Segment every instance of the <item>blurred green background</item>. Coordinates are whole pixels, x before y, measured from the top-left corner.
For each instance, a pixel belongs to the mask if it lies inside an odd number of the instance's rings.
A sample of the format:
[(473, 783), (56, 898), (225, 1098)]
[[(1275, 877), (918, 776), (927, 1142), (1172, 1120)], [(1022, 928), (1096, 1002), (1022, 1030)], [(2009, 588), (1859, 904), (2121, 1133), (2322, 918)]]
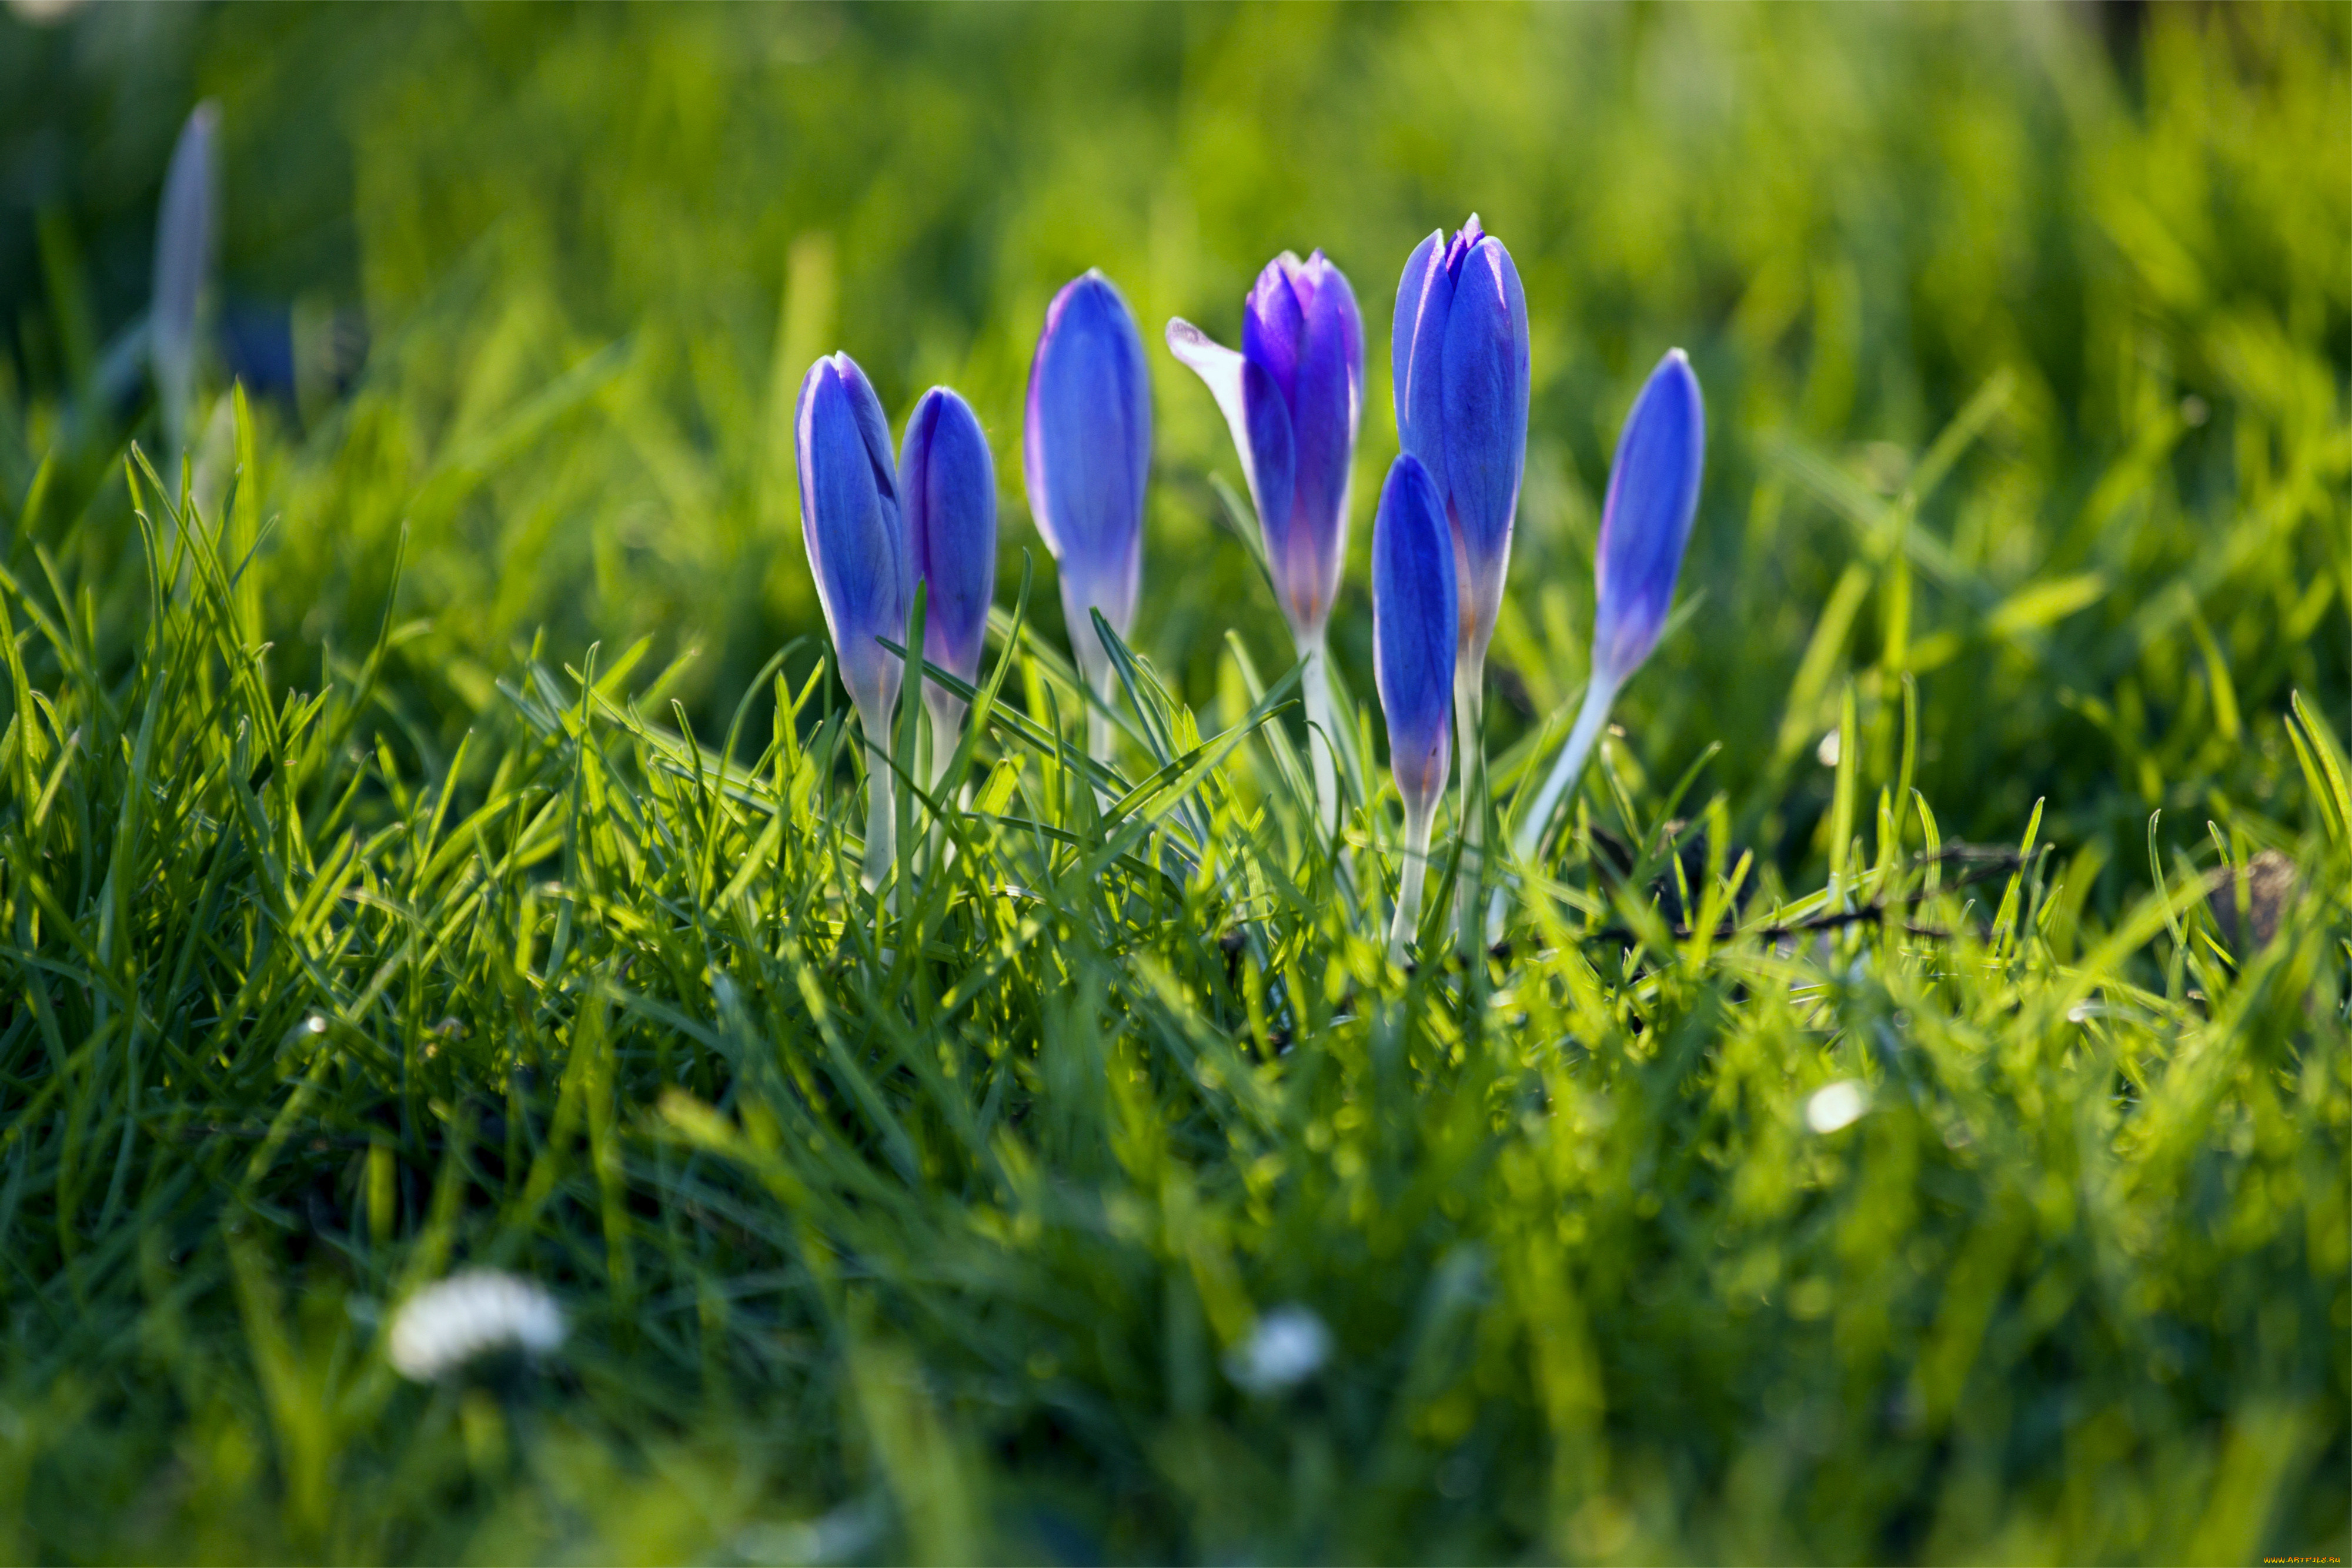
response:
[[(0, 494), (23, 497), (40, 454), (74, 436), (38, 530), (119, 559), (101, 614), (135, 621), (145, 587), (124, 535), (115, 423), (71, 420), (76, 378), (143, 306), (160, 174), (181, 117), (204, 95), (224, 106), (222, 301), (363, 318), (370, 350), (352, 392), (265, 413), (263, 597), (279, 677), (312, 686), (323, 651), (373, 641), (404, 525), (398, 674), (420, 746), (446, 748), (535, 631), (566, 658), (595, 638), (701, 650), (683, 692), (698, 719), (723, 715), (780, 643), (821, 627), (797, 532), (788, 409), (805, 363), (839, 346), (867, 367), (896, 422), (934, 381), (966, 392), (998, 445), (1006, 593), (1026, 549), (1051, 574), (1020, 496), (1019, 402), (1043, 307), (1060, 281), (1095, 264), (1123, 287), (1151, 341), (1160, 436), (1138, 645), (1207, 706), (1220, 632), (1235, 627), (1272, 668), (1288, 653), (1267, 590), (1221, 525), (1208, 476), (1239, 471), (1207, 392), (1158, 345), (1173, 313), (1231, 339), (1253, 272), (1279, 248), (1321, 246), (1353, 277), (1371, 344), (1349, 583), (1334, 630), (1343, 669), (1369, 701), (1368, 509), (1394, 444), (1385, 350), (1397, 267), (1419, 236), (1475, 211), (1514, 249), (1530, 299), (1535, 389), (1528, 476), (1496, 678), (1497, 744), (1562, 703), (1582, 679), (1597, 501), (1622, 411), (1666, 346), (1691, 350), (1713, 420), (1706, 492), (1682, 591), (1699, 609), (1620, 706), (1636, 765), (1676, 774), (1706, 742), (1765, 852), (1801, 860), (1828, 790), (1812, 752), (1851, 669), (1873, 744), (1892, 746), (1895, 680), (1922, 682), (1923, 785), (1964, 833), (2007, 837), (2042, 795), (2059, 841), (2122, 859), (2155, 808), (2266, 797), (2290, 766), (2269, 715), (2296, 685), (2337, 716), (2348, 701), (2346, 393), (2352, 312), (2352, 106), (2344, 6), (1330, 7), (122, 7), (0, 25)], [(1893, 512), (1922, 453), (1977, 396), (1969, 443), (1895, 549)]]
[[(170, 465), (149, 393), (100, 385), (148, 294), (156, 197), (174, 135), (194, 103), (223, 107), (221, 307), (236, 319), (295, 319), (348, 351), (342, 382), (258, 403), (257, 581), (271, 675), (299, 690), (351, 675), (386, 620), (396, 630), (382, 690), (409, 776), (435, 779), (537, 636), (549, 664), (642, 638), (699, 653), (679, 690), (698, 733), (718, 735), (761, 665), (787, 640), (822, 632), (796, 526), (792, 395), (809, 360), (835, 347), (867, 368), (895, 423), (943, 381), (971, 399), (997, 444), (1007, 599), (1025, 550), (1057, 628), (1050, 561), (1029, 525), (1017, 463), (1021, 392), (1046, 301), (1089, 265), (1116, 279), (1152, 344), (1159, 437), (1138, 644), (1203, 711), (1205, 725), (1239, 716), (1220, 684), (1220, 636), (1237, 632), (1265, 670), (1288, 663), (1272, 598), (1218, 511), (1238, 466), (1207, 392), (1158, 346), (1179, 313), (1230, 341), (1256, 269), (1282, 247), (1322, 247), (1349, 274), (1365, 309), (1370, 361), (1349, 587), (1333, 633), (1343, 675), (1370, 694), (1365, 526), (1391, 453), (1386, 340), (1396, 267), (1429, 230), (1477, 213), (1516, 256), (1529, 294), (1535, 395), (1527, 485), (1489, 709), (1506, 749), (1579, 689), (1591, 620), (1589, 560), (1622, 411), (1660, 352), (1689, 350), (1708, 396), (1707, 477), (1682, 599), (1691, 611), (1615, 709), (1637, 784), (1724, 744), (1697, 798), (1727, 790), (1740, 834), (1796, 886), (1813, 887), (1831, 789), (1817, 747), (1851, 680), (1875, 780), (1917, 682), (1921, 787), (1948, 834), (2015, 844), (2036, 799), (2069, 909), (2048, 925), (2048, 965), (2148, 891), (2149, 814), (2184, 849), (2208, 822), (2272, 849), (2316, 819), (2280, 723), (2292, 690), (2342, 728), (2352, 721), (2352, 9), (2343, 6), (87, 6), (40, 21), (0, 10), (0, 525), (18, 582), (57, 584), (61, 616), (121, 670), (151, 618), (149, 570), (119, 463), (127, 436)], [(1710, 1161), (1795, 1193), (1817, 1155), (1791, 1152), (1797, 1095), (1834, 1050), (1768, 998), (1706, 1039), (1724, 1081), (1662, 1082), (1644, 1111), (1627, 1035), (1556, 1124), (1439, 1149), (1532, 1213), (1620, 1217), (1588, 1281), (1617, 1427), (1563, 1459), (1616, 1469), (1642, 1509), (1545, 1536), (1517, 1342), (1481, 1342), (1496, 1442), (1486, 1471), (1432, 1471), (1453, 1502), (1413, 1530), (1349, 1499), (1422, 1497), (1325, 1431), (1382, 1433), (1360, 1389), (1317, 1423), (1255, 1405), (1236, 1430), (1285, 1428), (1288, 1469), (1255, 1468), (1244, 1443), (1186, 1448), (1154, 1395), (1029, 1358), (1030, 1380), (1132, 1440), (1106, 1457), (1056, 1407), (978, 1374), (955, 1385), (989, 1462), (1087, 1524), (1065, 1556), (1375, 1552), (1488, 1555), (1562, 1539), (1591, 1555), (2156, 1557), (2215, 1540), (2342, 1552), (2341, 1024), (2284, 1000), (2266, 1050), (2313, 1037), (2300, 1088), (2252, 1066), (2203, 1088), (2204, 1034), (2146, 1026), (2151, 1062), (2183, 1040), (2177, 1188), (2153, 1185), (2076, 1218), (2064, 1175), (2106, 1134), (2115, 1085), (2045, 1066), (2039, 1037), (2006, 1057), (1997, 1117), (2032, 1129), (1974, 1160), (1922, 1116), (1854, 1159), (1844, 1207), (1759, 1218)], [(268, 1448), (225, 1280), (255, 1322), (278, 1320), (241, 1220), (107, 1231), (110, 1299), (64, 1270), (1, 1303), (0, 1552), (77, 1542), (251, 1559), (295, 1550), (271, 1532)], [(913, 1363), (800, 1376), (829, 1353), (777, 1333), (757, 1378), (716, 1350), (703, 1396), (670, 1396), (727, 1311), (683, 1271), (622, 1328), (635, 1359), (582, 1347), (542, 1437), (559, 1490), (518, 1486), (483, 1516), (459, 1516), (425, 1453), (395, 1486), (354, 1461), (351, 1512), (382, 1556), (547, 1554), (531, 1521), (578, 1514), (595, 1560), (710, 1556), (712, 1521), (845, 1491), (811, 1458), (862, 1419), (887, 1435)], [(1906, 1426), (1829, 1295), (1904, 1258), (1904, 1312), (1982, 1335), (2008, 1265), (1948, 1241), (2042, 1205), (2045, 1250), (2019, 1281), (2098, 1279), (2130, 1315), (2001, 1298), (2032, 1356), (1978, 1375), (1991, 1389), (1958, 1437)], [(1158, 1260), (1088, 1211), (974, 1294), (1010, 1343), (1065, 1311), (1122, 1367), (1160, 1299)], [(1328, 1230), (1311, 1187), (1251, 1245), (1309, 1273), (1292, 1238), (1329, 1239), (1330, 1299), (1402, 1322), (1454, 1275)], [(351, 1372), (339, 1291), (313, 1290), (285, 1315), (306, 1366)], [(1230, 1208), (1273, 1178), (1247, 1149), (1200, 1134), (1205, 1186)], [(2005, 972), (1971, 970), (1966, 1040), (1989, 1061), (2016, 1009)], [(1801, 1325), (1748, 1314), (1780, 1272), (1832, 1257)], [(359, 1424), (327, 1375), (273, 1387), (273, 1417)], [(67, 1343), (26, 1301), (72, 1312), (100, 1351), (54, 1370), (29, 1348)], [(730, 1549), (755, 1559), (855, 1554), (814, 1534), (747, 1535)], [(914, 1194), (965, 1238), (986, 1203), (946, 1187)], [(1106, 1214), (1132, 1195), (1074, 1113)], [(289, 1512), (324, 1502), (334, 1471), (289, 1473)], [(929, 1254), (904, 1262), (906, 1295), (950, 1292)], [(2240, 1408), (2230, 1368), (2303, 1404)], [(1658, 1169), (1696, 1174), (1669, 1208), (1641, 1184)], [(1444, 1443), (1474, 1423), (1467, 1383), (1444, 1406)], [(947, 1331), (918, 1343), (927, 1372), (968, 1348)], [(191, 867), (207, 821), (173, 819)], [(898, 1423), (914, 1450), (938, 1436), (919, 1413)]]

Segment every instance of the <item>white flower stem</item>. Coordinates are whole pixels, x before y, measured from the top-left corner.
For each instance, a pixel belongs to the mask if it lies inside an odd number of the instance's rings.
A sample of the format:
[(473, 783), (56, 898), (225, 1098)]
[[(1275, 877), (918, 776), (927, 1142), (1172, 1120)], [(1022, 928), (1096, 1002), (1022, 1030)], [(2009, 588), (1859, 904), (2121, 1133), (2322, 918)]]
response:
[(1113, 729), (1108, 711), (1091, 706), (1088, 711), (1088, 733), (1087, 754), (1095, 760), (1108, 766), (1113, 761)]
[(1434, 802), (1406, 802), (1400, 887), (1390, 935), (1388, 956), (1391, 962), (1402, 964), (1410, 943), (1417, 929), (1424, 896), (1423, 890)]
[[(851, 691), (867, 747), (867, 815), (862, 883), (870, 892), (879, 888), (889, 876), (896, 859), (897, 836), (895, 773), (891, 766), (892, 717), (898, 705), (895, 681), (863, 693)], [(887, 907), (895, 906), (895, 888)]]
[(941, 868), (952, 858), (954, 846), (946, 833), (945, 817), (954, 804), (945, 794), (949, 773), (961, 734), (968, 706), (962, 699), (935, 685), (926, 684), (924, 695), (930, 729), (929, 795), (935, 804), (928, 838), (930, 847), (928, 866)]
[(1480, 945), (1481, 928), (1478, 892), (1482, 877), (1486, 784), (1483, 740), (1483, 650), (1456, 667), (1455, 719), (1461, 773), (1460, 827), (1462, 848), (1455, 891), (1455, 919), (1460, 949), (1465, 960), (1475, 956)]
[(864, 884), (868, 891), (876, 890), (888, 875), (896, 859), (896, 833), (895, 776), (885, 760), (877, 758), (868, 769), (868, 810), (865, 845)]
[(926, 683), (924, 695), (931, 727), (930, 790), (936, 800), (944, 782), (961, 738), (968, 705), (962, 699), (941, 687)]
[(1334, 720), (1324, 633), (1319, 631), (1300, 639), (1298, 646), (1304, 664), (1301, 679), (1304, 711), (1308, 729), (1307, 744), (1313, 772), (1318, 821), (1325, 834), (1336, 833), (1340, 817), (1336, 764)]
[(1087, 755), (1094, 760), (1108, 766), (1113, 758), (1114, 732), (1109, 711), (1112, 692), (1116, 689), (1117, 673), (1108, 653), (1089, 623), (1081, 634), (1073, 636), (1073, 649), (1080, 678), (1097, 701), (1087, 703)]

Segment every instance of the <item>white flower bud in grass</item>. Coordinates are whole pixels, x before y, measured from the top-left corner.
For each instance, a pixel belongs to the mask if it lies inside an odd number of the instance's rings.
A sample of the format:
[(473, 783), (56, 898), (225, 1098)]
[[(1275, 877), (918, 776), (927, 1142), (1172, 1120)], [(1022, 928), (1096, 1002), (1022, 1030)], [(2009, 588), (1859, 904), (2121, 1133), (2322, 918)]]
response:
[(1330, 1333), (1318, 1316), (1304, 1306), (1288, 1305), (1263, 1313), (1248, 1338), (1226, 1355), (1223, 1365), (1229, 1377), (1247, 1393), (1263, 1396), (1284, 1393), (1313, 1376), (1329, 1358), (1333, 1346)]
[(1833, 1082), (1814, 1092), (1807, 1102), (1805, 1115), (1808, 1125), (1815, 1134), (1827, 1134), (1844, 1128), (1859, 1119), (1870, 1108), (1866, 1087), (1858, 1082), (1848, 1080)]
[(563, 1314), (554, 1299), (535, 1282), (495, 1270), (463, 1270), (419, 1291), (402, 1305), (393, 1322), (386, 1352), (394, 1368), (413, 1380), (427, 1381), (449, 1375), (478, 1357), (507, 1351), (540, 1357), (559, 1349), (567, 1334)]

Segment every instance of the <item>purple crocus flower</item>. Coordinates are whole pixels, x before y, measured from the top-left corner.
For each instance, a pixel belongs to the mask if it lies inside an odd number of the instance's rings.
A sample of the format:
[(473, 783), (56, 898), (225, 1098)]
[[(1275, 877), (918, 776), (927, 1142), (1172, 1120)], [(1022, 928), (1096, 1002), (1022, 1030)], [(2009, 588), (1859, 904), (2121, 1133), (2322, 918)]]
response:
[(1579, 718), (1544, 785), (1517, 827), (1514, 846), (1522, 860), (1535, 855), (1560, 799), (1581, 772), (1616, 694), (1653, 651), (1665, 621), (1695, 516), (1704, 464), (1705, 416), (1699, 384), (1683, 350), (1675, 348), (1663, 358), (1643, 387), (1622, 428), (1614, 456), (1595, 554), (1596, 610), (1591, 677)]
[[(903, 640), (911, 594), (910, 573), (887, 429), (878, 400), (859, 367), (844, 352), (819, 359), (803, 379), (795, 414), (803, 539), (841, 674), (862, 720), (869, 747), (887, 756), (890, 747), (890, 722), (901, 685), (903, 664), (877, 639)], [(866, 882), (875, 886), (890, 862), (895, 829), (890, 769), (878, 759), (869, 770)]]
[[(922, 396), (906, 427), (898, 469), (910, 565), (914, 580), (928, 585), (924, 654), (968, 683), (976, 683), (995, 578), (996, 501), (992, 455), (978, 420), (964, 400), (950, 389), (935, 387)], [(965, 700), (938, 684), (926, 682), (922, 693), (931, 718), (934, 772), (943, 772), (953, 750), (965, 709)]]
[(1360, 419), (1363, 351), (1360, 315), (1345, 276), (1318, 250), (1303, 262), (1287, 251), (1264, 268), (1244, 302), (1241, 352), (1223, 347), (1181, 319), (1170, 320), (1166, 338), (1171, 351), (1206, 382), (1229, 423), (1261, 525), (1267, 566), (1304, 665), (1302, 690), (1308, 725), (1324, 733), (1310, 744), (1319, 816), (1328, 831), (1337, 826), (1339, 800), (1324, 640), (1344, 560), (1349, 481)]
[(1348, 494), (1360, 417), (1363, 351), (1360, 315), (1345, 276), (1317, 249), (1304, 263), (1287, 251), (1264, 268), (1245, 300), (1241, 352), (1220, 346), (1181, 319), (1170, 320), (1166, 337), (1171, 351), (1208, 384), (1229, 424), (1260, 520), (1269, 568), (1286, 619), (1302, 647), (1322, 636), (1336, 593), (1345, 552)]
[(1403, 806), (1405, 847), (1400, 894), (1391, 936), (1391, 956), (1399, 961), (1418, 922), (1432, 820), (1448, 780), (1451, 758), (1451, 716), (1459, 635), (1459, 605), (1454, 555), (1440, 493), (1424, 465), (1409, 452), (1397, 457), (1384, 484), (1375, 518), (1372, 550), (1375, 674), (1389, 732), (1391, 771)]
[(1449, 242), (1441, 229), (1424, 239), (1409, 258), (1400, 281), (1392, 332), (1394, 400), (1401, 447), (1423, 460), (1444, 497), (1456, 551), (1467, 676), (1480, 675), (1503, 588), (1524, 464), (1530, 382), (1528, 315), (1521, 286), (1508, 251), (1473, 216)]
[[(1113, 631), (1124, 638), (1131, 624), (1139, 586), (1143, 507), (1151, 451), (1150, 385), (1139, 332), (1125, 300), (1099, 270), (1090, 270), (1064, 287), (1050, 304), (1033, 363), (1024, 432), (1024, 473), (1033, 517), (1058, 564), (1066, 621), (1077, 661), (1096, 693), (1107, 695), (1112, 674), (1110, 660), (1092, 628), (1089, 612), (1099, 610)], [(1108, 722), (1098, 713), (1092, 715), (1092, 750), (1099, 757), (1108, 748)]]
[(184, 449), (192, 424), (198, 349), (202, 340), (202, 315), (208, 302), (216, 209), (215, 146), (219, 120), (218, 103), (207, 99), (192, 110), (175, 144), (159, 204), (147, 342), (168, 446), (173, 453)]
[(1695, 517), (1704, 461), (1705, 415), (1698, 382), (1683, 350), (1675, 348), (1664, 357), (1646, 382), (1628, 417), (1615, 452), (1596, 551), (1593, 664), (1596, 680), (1620, 685), (1646, 660), (1663, 629)]

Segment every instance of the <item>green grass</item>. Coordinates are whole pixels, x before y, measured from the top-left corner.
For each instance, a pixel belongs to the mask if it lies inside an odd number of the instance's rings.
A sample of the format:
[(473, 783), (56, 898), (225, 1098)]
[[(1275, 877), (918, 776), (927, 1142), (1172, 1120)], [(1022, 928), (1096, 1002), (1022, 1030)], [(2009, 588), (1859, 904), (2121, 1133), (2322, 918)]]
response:
[[(8, 655), (0, 786), (0, 1553), (50, 1560), (989, 1560), (2226, 1561), (2352, 1550), (2352, 796), (2341, 737), (2352, 732), (2352, 33), (2343, 8), (2155, 10), (2141, 30), (2042, 9), (210, 11), (136, 32), (100, 12), (44, 35), (0, 20), (0, 146), (41, 213), (0, 245), (0, 630)], [(1174, 313), (1229, 333), (1247, 277), (1276, 248), (1321, 244), (1353, 277), (1376, 345), (1410, 244), (1475, 207), (1519, 259), (1537, 335), (1529, 472), (1489, 715), (1502, 810), (1582, 685), (1597, 504), (1617, 421), (1662, 349), (1692, 350), (1714, 437), (1679, 623), (1625, 696), (1562, 853), (1490, 963), (1383, 965), (1396, 814), (1370, 682), (1366, 508), (1393, 449), (1384, 353), (1370, 365), (1351, 572), (1333, 637), (1362, 753), (1338, 852), (1314, 835), (1281, 622), (1215, 487), (1236, 470), (1209, 399), (1155, 355), (1160, 444), (1118, 776), (1090, 773), (1052, 575), (1018, 494), (1021, 382), (1051, 287), (1099, 263), (1153, 328)], [(949, 380), (988, 423), (1006, 486), (1003, 591), (959, 806), (908, 800), (891, 903), (859, 888), (865, 769), (919, 770), (912, 732), (869, 751), (825, 663), (779, 428), (809, 358), (853, 351), (895, 414)], [(364, 304), (375, 341), (347, 398), (224, 410), (185, 474), (143, 410), (92, 410), (89, 367), (143, 288), (142, 222), (178, 113), (200, 92), (225, 100), (230, 292)], [(404, 1293), (465, 1262), (532, 1275), (572, 1316), (566, 1352), (512, 1382), (416, 1387), (384, 1362), (383, 1328)], [(1329, 1323), (1332, 1362), (1294, 1394), (1245, 1395), (1223, 1368), (1260, 1312), (1298, 1301)], [(2214, 873), (2270, 852), (2301, 887), (2266, 943), (2208, 898)], [(1810, 1097), (1845, 1080), (1867, 1086), (1860, 1120), (1816, 1134)]]

